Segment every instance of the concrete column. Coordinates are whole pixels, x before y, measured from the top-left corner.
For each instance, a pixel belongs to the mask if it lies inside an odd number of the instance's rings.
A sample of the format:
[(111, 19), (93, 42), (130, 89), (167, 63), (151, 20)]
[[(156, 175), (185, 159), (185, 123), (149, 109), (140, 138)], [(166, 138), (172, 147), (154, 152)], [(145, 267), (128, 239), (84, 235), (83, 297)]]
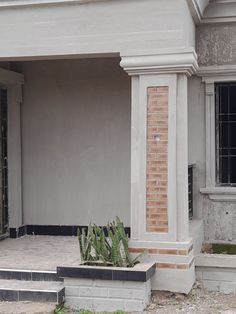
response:
[(145, 249), (148, 253), (146, 259), (151, 262), (156, 262), (156, 275), (153, 280), (153, 289), (161, 289), (182, 292), (189, 292), (195, 279), (194, 269), (192, 240), (189, 236), (188, 195), (188, 123), (187, 100), (187, 77), (197, 69), (196, 54), (192, 51), (186, 52), (163, 55), (129, 56), (122, 56), (121, 66), (132, 76), (132, 115), (131, 150), (131, 233), (130, 249), (133, 254), (138, 253)]

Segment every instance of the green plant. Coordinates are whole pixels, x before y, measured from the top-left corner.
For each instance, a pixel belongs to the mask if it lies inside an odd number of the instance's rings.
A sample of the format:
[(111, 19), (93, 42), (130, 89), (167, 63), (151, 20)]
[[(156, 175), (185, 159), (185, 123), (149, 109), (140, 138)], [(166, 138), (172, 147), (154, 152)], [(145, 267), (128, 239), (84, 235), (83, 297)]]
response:
[(60, 305), (56, 305), (56, 307), (54, 311), (54, 314), (64, 314), (64, 311), (62, 306)]
[(126, 235), (123, 222), (117, 217), (113, 222), (109, 223), (105, 229), (98, 226), (94, 224), (90, 224), (88, 228), (87, 233), (83, 228), (81, 233), (78, 228), (78, 235), (81, 257), (83, 262), (90, 265), (102, 265), (109, 266), (128, 267), (132, 267), (139, 262), (140, 257), (145, 253), (142, 253), (132, 260), (132, 258), (129, 252), (128, 243), (128, 236)]
[(75, 313), (78, 314), (92, 314), (94, 313), (89, 310), (82, 309), (77, 312)]
[(63, 305), (56, 305), (56, 308), (54, 310), (54, 314), (70, 314), (72, 313), (71, 309)]

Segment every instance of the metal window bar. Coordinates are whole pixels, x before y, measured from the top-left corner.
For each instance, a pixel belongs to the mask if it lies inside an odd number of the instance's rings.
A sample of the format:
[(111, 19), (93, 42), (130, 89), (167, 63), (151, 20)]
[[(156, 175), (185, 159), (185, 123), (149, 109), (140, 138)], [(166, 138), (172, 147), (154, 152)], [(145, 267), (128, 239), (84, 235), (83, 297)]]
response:
[(193, 217), (194, 210), (193, 209), (193, 172), (194, 166), (193, 164), (189, 164), (188, 167), (188, 201), (189, 215), (189, 219), (192, 219)]

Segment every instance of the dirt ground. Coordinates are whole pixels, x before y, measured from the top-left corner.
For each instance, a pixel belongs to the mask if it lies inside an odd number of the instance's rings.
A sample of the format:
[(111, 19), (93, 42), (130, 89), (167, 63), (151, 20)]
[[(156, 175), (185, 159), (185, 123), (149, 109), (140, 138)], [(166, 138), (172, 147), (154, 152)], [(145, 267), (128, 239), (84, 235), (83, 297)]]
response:
[(146, 312), (147, 313), (170, 314), (180, 313), (193, 314), (231, 314), (236, 313), (236, 294), (229, 294), (227, 295), (220, 293), (204, 291), (200, 286), (196, 285), (192, 290), (189, 295), (185, 296), (181, 294), (176, 294), (168, 292), (157, 292), (153, 294), (152, 301)]
[[(176, 314), (180, 313), (189, 314), (236, 314), (236, 294), (225, 295), (220, 293), (204, 291), (199, 285), (195, 285), (189, 295), (176, 294), (169, 292), (157, 292), (153, 293), (151, 304), (144, 313), (147, 314)], [(52, 314), (55, 306), (51, 304), (41, 304), (26, 302), (15, 303), (7, 302), (0, 302), (0, 314)], [(70, 314), (79, 313), (79, 311), (75, 312), (67, 310), (61, 312), (61, 313)], [(133, 312), (128, 314), (134, 314)]]

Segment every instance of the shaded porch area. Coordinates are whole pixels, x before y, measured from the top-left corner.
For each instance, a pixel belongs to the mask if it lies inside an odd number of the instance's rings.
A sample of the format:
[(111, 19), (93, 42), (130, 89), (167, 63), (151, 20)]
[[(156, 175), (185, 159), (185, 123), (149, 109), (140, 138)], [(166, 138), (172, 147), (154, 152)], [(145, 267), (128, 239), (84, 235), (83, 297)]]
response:
[[(132, 253), (138, 253), (144, 250), (148, 252), (147, 258), (156, 268), (152, 289), (189, 292), (194, 281), (194, 265), (193, 242), (189, 235), (188, 180), (188, 121), (187, 106), (188, 76), (195, 70), (195, 55), (189, 51), (186, 58), (192, 60), (190, 69), (182, 68), (182, 54), (178, 55), (180, 64), (177, 74), (175, 67), (164, 75), (160, 69), (164, 56), (127, 57), (98, 59), (26, 61), (13, 61), (11, 69), (24, 76), (23, 90), (9, 113), (9, 227), (16, 237), (28, 234), (29, 230), (44, 229), (51, 233), (52, 227), (58, 229), (62, 235), (61, 229), (86, 226), (91, 222), (103, 226), (117, 215), (131, 231), (129, 244)], [(63, 253), (60, 262), (56, 256), (53, 243), (48, 245), (50, 254), (45, 251), (38, 252), (37, 243), (32, 243), (25, 248), (22, 258), (33, 255), (27, 263), (19, 266), (34, 270), (38, 262), (43, 271), (52, 270), (59, 266), (64, 266), (69, 253), (64, 251), (65, 244), (58, 247)], [(44, 257), (51, 254), (54, 261), (44, 263)], [(2, 267), (9, 266), (7, 254)], [(173, 55), (169, 66), (171, 67), (177, 56)], [(31, 244), (40, 257), (30, 251)], [(17, 259), (17, 252), (13, 252), (13, 259)], [(10, 150), (15, 147), (19, 147), (17, 152)], [(17, 173), (12, 170), (17, 163)], [(79, 255), (74, 261), (79, 264)], [(68, 265), (73, 266), (71, 258)], [(14, 247), (7, 253), (12, 254)], [(147, 66), (151, 62), (153, 69)], [(185, 281), (180, 280), (184, 274)]]

